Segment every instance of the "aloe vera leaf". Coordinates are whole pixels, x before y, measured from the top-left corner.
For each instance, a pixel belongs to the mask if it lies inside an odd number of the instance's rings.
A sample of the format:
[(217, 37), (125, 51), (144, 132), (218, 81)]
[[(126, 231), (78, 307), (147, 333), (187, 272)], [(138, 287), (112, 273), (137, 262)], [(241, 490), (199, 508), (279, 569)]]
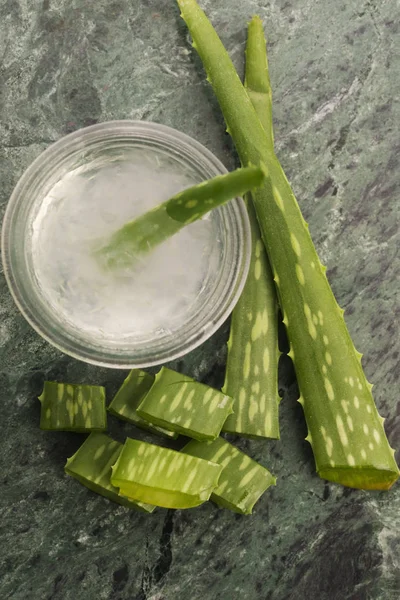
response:
[[(280, 354), (278, 343), (278, 305), (272, 273), (261, 236), (260, 230), (250, 194), (245, 198), (250, 222), (252, 238), (251, 259), (248, 277), (241, 296), (232, 313), (225, 380), (222, 390), (234, 399), (233, 414), (229, 416), (223, 426), (223, 431), (253, 438), (264, 437), (279, 439), (279, 418), (278, 365)], [(265, 130), (273, 144), (271, 92), (270, 88), (264, 34), (261, 20), (255, 16), (249, 24), (246, 51), (245, 85), (247, 92)]]
[(222, 467), (213, 462), (189, 456), (173, 450), (144, 442), (128, 438), (116, 463), (112, 468), (111, 483), (120, 489), (120, 493), (139, 501), (163, 507), (181, 509), (196, 506), (207, 500), (213, 489), (217, 486)]
[(266, 175), (264, 166), (248, 166), (223, 175), (218, 176), (181, 191), (168, 200), (134, 220), (126, 224), (112, 235), (107, 244), (96, 250), (95, 254), (107, 268), (122, 267), (130, 264), (138, 257), (150, 251), (159, 244), (178, 232), (186, 225), (199, 219), (211, 210), (261, 185)]
[(46, 381), (42, 393), (39, 397), (41, 404), (41, 411), (40, 428), (44, 430), (58, 430), (82, 432), (103, 431), (107, 428), (107, 419), (105, 403), (105, 387), (97, 386), (70, 384)]
[(258, 16), (254, 16), (248, 24), (248, 34), (245, 55), (246, 57), (244, 85), (256, 113), (263, 127), (268, 140), (268, 144), (273, 148), (274, 141), (272, 111), (272, 91), (270, 81), (266, 45), (262, 20)]
[(64, 469), (66, 473), (77, 480), (91, 490), (105, 497), (126, 507), (149, 513), (153, 512), (155, 507), (151, 505), (133, 501), (120, 496), (117, 489), (112, 485), (110, 480), (111, 474), (111, 467), (117, 460), (122, 450), (122, 445), (103, 433), (91, 433), (73, 456), (68, 459)]
[(202, 443), (194, 440), (190, 441), (182, 450), (182, 452), (219, 464), (223, 467), (217, 486), (211, 494), (211, 500), (219, 505), (241, 514), (251, 514), (255, 504), (266, 490), (272, 485), (276, 485), (276, 478), (266, 469), (224, 439), (220, 437), (213, 441)]
[(215, 439), (219, 434), (228, 415), (232, 413), (233, 400), (222, 392), (200, 383), (189, 377), (163, 367), (156, 376), (154, 384), (137, 409), (137, 414), (144, 419), (155, 425), (166, 428), (201, 441)]
[(151, 424), (140, 417), (137, 413), (137, 408), (151, 388), (154, 382), (155, 376), (138, 369), (133, 369), (125, 379), (109, 406), (108, 411), (115, 416), (131, 423), (138, 427), (160, 435), (174, 439), (178, 437), (177, 433), (162, 428)]
[(303, 407), (308, 429), (307, 439), (312, 446), (318, 475), (323, 478), (346, 486), (365, 489), (389, 489), (399, 477), (399, 470), (371, 393), (371, 384), (367, 381), (361, 365), (361, 355), (354, 347), (343, 317), (343, 311), (338, 305), (326, 277), (326, 269), (320, 262), (305, 221), (289, 184), (259, 119), (227, 53), (213, 27), (195, 0), (177, 0), (182, 16), (186, 22), (217, 98), (242, 163), (265, 164), (269, 174), (261, 189), (252, 193), (258, 220), (273, 272), (291, 346), (290, 355), (294, 363), (301, 395), (299, 401)]

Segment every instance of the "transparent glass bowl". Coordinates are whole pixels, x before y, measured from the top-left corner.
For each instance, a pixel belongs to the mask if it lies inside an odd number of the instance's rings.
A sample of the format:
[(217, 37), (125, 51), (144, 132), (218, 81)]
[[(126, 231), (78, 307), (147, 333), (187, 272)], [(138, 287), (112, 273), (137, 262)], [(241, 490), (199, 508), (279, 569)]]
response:
[(243, 200), (238, 198), (209, 213), (218, 233), (220, 249), (218, 268), (208, 273), (198, 297), (177, 326), (150, 336), (128, 336), (118, 340), (94, 336), (64, 317), (48, 299), (38, 278), (33, 259), (32, 242), (35, 218), (49, 192), (66, 174), (77, 168), (90, 169), (94, 163), (124, 160), (138, 152), (154, 158), (155, 164), (162, 161), (164, 169), (170, 169), (172, 174), (183, 174), (196, 183), (227, 171), (215, 156), (197, 141), (178, 131), (155, 123), (131, 121), (112, 121), (84, 128), (61, 139), (44, 151), (30, 166), (20, 179), (8, 203), (2, 229), (2, 257), (6, 279), (13, 298), (25, 318), (40, 335), (63, 352), (88, 363), (117, 368), (146, 367), (161, 364), (186, 354), (209, 338), (231, 313), (242, 291), (248, 273), (251, 235), (247, 213)]

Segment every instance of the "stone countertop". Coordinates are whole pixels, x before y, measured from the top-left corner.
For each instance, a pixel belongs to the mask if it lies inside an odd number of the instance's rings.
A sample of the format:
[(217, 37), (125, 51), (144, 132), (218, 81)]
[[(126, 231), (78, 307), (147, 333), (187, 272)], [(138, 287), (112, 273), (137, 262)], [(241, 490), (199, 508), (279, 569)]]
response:
[[(54, 350), (29, 327), (12, 303), (2, 271), (0, 275), (0, 394), (1, 417), (0, 468), (0, 599), (20, 600), (397, 600), (400, 595), (400, 488), (398, 484), (388, 493), (366, 493), (326, 483), (315, 475), (312, 453), (305, 440), (305, 426), (290, 363), (281, 364), (281, 441), (238, 441), (239, 445), (278, 476), (278, 486), (265, 494), (250, 517), (235, 515), (210, 503), (190, 511), (157, 510), (151, 517), (129, 511), (95, 495), (63, 474), (63, 464), (83, 440), (79, 435), (40, 432), (38, 395), (45, 379), (103, 384), (110, 397), (127, 373), (85, 365)], [(399, 6), (388, 0), (222, 0), (202, 2), (241, 73), (247, 20), (258, 12), (265, 22), (274, 99), (274, 122), (278, 154), (292, 184), (340, 305), (346, 309), (345, 317), (357, 348), (364, 352), (363, 363), (380, 411), (386, 418), (386, 430), (392, 446), (400, 450), (398, 275), (399, 271), (399, 154), (398, 137), (400, 80), (394, 45), (400, 22)], [(0, 7), (0, 217), (19, 177), (34, 158), (52, 142), (82, 126), (112, 119), (150, 119), (180, 129), (202, 142), (230, 168), (238, 161), (200, 64), (188, 43), (188, 34), (173, 0), (3, 0)], [(172, 366), (216, 386), (223, 380), (227, 323), (205, 345)], [(112, 432), (118, 437), (138, 433), (132, 427), (113, 421)]]

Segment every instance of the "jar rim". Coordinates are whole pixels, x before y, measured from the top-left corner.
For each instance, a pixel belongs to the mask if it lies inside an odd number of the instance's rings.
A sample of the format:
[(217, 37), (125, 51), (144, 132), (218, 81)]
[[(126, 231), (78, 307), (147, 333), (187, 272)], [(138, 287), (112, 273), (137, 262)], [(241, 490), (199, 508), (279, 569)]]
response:
[(136, 354), (132, 345), (132, 352), (105, 351), (95, 344), (91, 347), (74, 338), (72, 334), (60, 327), (50, 307), (48, 311), (34, 301), (35, 292), (24, 279), (24, 271), (20, 266), (25, 260), (18, 245), (16, 231), (24, 219), (23, 210), (27, 210), (35, 183), (46, 181), (62, 162), (62, 158), (74, 152), (84, 152), (98, 141), (105, 141), (121, 136), (141, 142), (155, 144), (179, 154), (181, 159), (194, 160), (201, 164), (205, 179), (220, 174), (226, 173), (227, 169), (214, 154), (199, 142), (186, 134), (165, 125), (147, 121), (120, 120), (105, 122), (80, 129), (61, 138), (46, 149), (31, 163), (15, 186), (6, 208), (3, 223), (1, 241), (2, 258), (5, 277), (12, 296), (21, 313), (39, 335), (64, 353), (88, 363), (106, 367), (121, 368), (131, 368), (155, 366), (183, 356), (210, 338), (228, 317), (239, 299), (247, 277), (250, 260), (251, 231), (246, 206), (241, 198), (234, 199), (217, 210), (222, 211), (233, 227), (231, 245), (232, 257), (229, 276), (229, 289), (223, 289), (223, 297), (219, 299), (214, 314), (209, 313), (201, 328), (197, 320), (187, 331), (184, 339), (178, 340), (172, 335), (169, 345), (165, 343), (163, 348), (157, 342), (146, 356)]

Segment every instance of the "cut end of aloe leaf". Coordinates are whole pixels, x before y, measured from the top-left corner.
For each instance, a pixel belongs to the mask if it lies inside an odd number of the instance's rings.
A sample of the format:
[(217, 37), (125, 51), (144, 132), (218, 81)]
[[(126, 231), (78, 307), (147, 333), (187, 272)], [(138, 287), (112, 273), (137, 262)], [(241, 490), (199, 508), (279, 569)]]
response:
[(326, 467), (319, 470), (318, 475), (323, 479), (348, 487), (367, 490), (389, 490), (399, 477), (399, 472), (392, 470), (383, 470), (372, 467), (361, 467), (357, 468), (351, 467), (340, 466), (336, 467)]

